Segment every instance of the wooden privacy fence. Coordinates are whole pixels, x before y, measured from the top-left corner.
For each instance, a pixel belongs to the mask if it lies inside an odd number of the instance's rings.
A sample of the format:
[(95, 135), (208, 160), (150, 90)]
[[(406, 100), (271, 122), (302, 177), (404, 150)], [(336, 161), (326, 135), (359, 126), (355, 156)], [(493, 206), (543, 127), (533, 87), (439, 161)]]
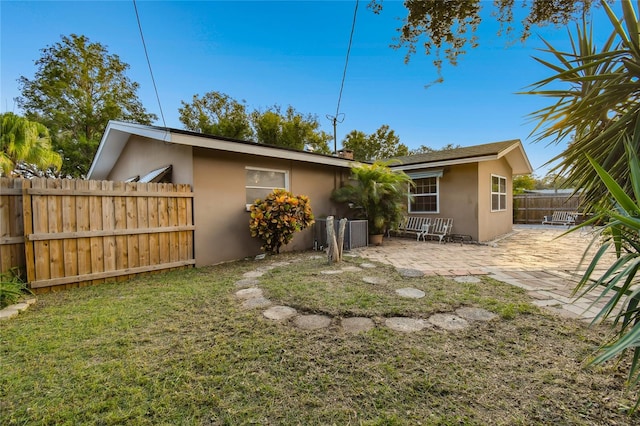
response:
[(552, 215), (554, 211), (569, 211), (574, 212), (579, 211), (580, 203), (580, 197), (576, 196), (569, 198), (567, 194), (551, 195), (523, 194), (513, 195), (513, 209), (514, 223), (527, 224), (541, 224), (542, 220), (545, 215)]
[(0, 249), (2, 273), (12, 267), (24, 268), (30, 288), (39, 290), (61, 286), (68, 287), (129, 279), (137, 274), (166, 269), (173, 269), (195, 264), (193, 248), (193, 194), (189, 185), (72, 180), (38, 179), (27, 180), (2, 178), (0, 184), (0, 213), (1, 231)]

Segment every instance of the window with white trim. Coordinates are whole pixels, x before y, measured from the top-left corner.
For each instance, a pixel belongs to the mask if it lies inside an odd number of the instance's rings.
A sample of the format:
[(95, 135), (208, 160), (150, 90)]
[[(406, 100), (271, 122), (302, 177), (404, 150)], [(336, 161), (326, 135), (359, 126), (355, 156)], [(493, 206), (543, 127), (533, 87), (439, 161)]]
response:
[(501, 176), (495, 175), (491, 175), (491, 211), (502, 211), (506, 210), (507, 206), (507, 183), (506, 178)]
[(409, 204), (409, 212), (422, 213), (439, 213), (439, 177), (427, 177), (425, 178), (414, 178), (413, 181), (416, 186), (410, 187), (409, 191), (411, 196)]
[(289, 190), (289, 182), (288, 171), (280, 170), (246, 167), (246, 180), (245, 184), (246, 194), (246, 206), (247, 210), (258, 199), (263, 199), (276, 188)]

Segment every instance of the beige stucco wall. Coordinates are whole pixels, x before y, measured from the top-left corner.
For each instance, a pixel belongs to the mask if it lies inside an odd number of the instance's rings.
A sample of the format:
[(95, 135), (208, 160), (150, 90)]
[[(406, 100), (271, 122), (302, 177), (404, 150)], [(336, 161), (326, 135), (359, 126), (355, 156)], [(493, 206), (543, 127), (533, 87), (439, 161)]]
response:
[(470, 235), (474, 240), (478, 240), (478, 193), (477, 189), (478, 183), (478, 167), (476, 163), (446, 167), (440, 180), (440, 213), (433, 216), (442, 217), (453, 218), (453, 229), (452, 233)]
[[(438, 213), (409, 213), (414, 216), (453, 218), (454, 227), (452, 233), (470, 235), (474, 241), (482, 242), (491, 240), (512, 230), (512, 173), (509, 165), (505, 159), (451, 166), (444, 167), (442, 176), (439, 181), (440, 204)], [(507, 179), (507, 211), (491, 212), (491, 174), (502, 176)]]
[[(194, 148), (193, 174), (194, 178), (194, 219), (196, 226), (195, 242), (196, 265), (200, 266), (213, 264), (260, 254), (261, 240), (250, 237), (249, 228), (250, 213), (245, 210), (245, 185), (246, 167), (254, 167), (289, 171), (289, 188), (296, 195), (308, 195), (310, 199), (314, 215), (320, 217), (336, 213), (336, 206), (329, 200), (336, 181), (339, 186), (343, 174), (347, 175), (349, 170), (279, 159), (269, 159), (253, 155), (229, 153), (198, 148)], [(312, 230), (308, 229), (296, 235), (291, 243), (285, 247), (282, 251), (309, 249), (313, 244)]]
[(192, 150), (191, 146), (172, 144), (133, 135), (129, 140), (107, 179), (114, 181), (122, 181), (137, 175), (142, 176), (158, 168), (172, 165), (172, 183), (193, 184)]
[[(513, 222), (512, 173), (512, 169), (504, 158), (497, 160), (478, 163), (478, 189), (479, 193), (478, 216), (479, 231), (478, 241), (488, 241), (512, 231)], [(506, 177), (507, 187), (507, 209), (502, 211), (491, 212), (491, 174)]]

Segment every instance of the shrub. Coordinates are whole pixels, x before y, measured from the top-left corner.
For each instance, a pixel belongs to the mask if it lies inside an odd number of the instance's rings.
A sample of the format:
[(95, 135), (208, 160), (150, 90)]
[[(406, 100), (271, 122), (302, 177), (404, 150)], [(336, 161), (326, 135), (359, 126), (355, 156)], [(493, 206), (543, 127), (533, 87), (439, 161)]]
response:
[(27, 288), (25, 283), (20, 278), (16, 269), (13, 269), (9, 272), (0, 274), (0, 309), (13, 304), (20, 300), (25, 294), (32, 294), (32, 292)]
[(332, 197), (335, 201), (348, 204), (352, 210), (355, 217), (368, 220), (369, 234), (383, 234), (386, 230), (395, 228), (402, 219), (406, 211), (406, 204), (409, 186), (413, 184), (411, 178), (402, 171), (394, 171), (389, 167), (390, 163), (378, 161), (373, 164), (358, 164), (351, 168), (351, 178), (348, 184), (334, 191)]
[(263, 200), (256, 200), (255, 204), (251, 206), (251, 212), (250, 229), (252, 237), (260, 237), (264, 242), (262, 249), (270, 253), (279, 253), (281, 247), (291, 241), (295, 232), (303, 230), (314, 223), (314, 218), (308, 197), (303, 195), (295, 196), (291, 193), (282, 189), (276, 189)]

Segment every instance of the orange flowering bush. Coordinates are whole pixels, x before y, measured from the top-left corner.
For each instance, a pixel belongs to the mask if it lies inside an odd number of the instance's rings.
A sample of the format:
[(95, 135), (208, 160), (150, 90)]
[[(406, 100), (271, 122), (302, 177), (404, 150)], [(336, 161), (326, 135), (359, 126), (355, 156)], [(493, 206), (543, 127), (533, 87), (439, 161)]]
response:
[(291, 192), (282, 189), (276, 189), (263, 200), (257, 200), (251, 207), (251, 219), (249, 224), (252, 237), (260, 237), (264, 242), (262, 249), (271, 253), (279, 253), (280, 248), (291, 241), (295, 232), (303, 230), (315, 222), (308, 197), (303, 195), (294, 196)]

